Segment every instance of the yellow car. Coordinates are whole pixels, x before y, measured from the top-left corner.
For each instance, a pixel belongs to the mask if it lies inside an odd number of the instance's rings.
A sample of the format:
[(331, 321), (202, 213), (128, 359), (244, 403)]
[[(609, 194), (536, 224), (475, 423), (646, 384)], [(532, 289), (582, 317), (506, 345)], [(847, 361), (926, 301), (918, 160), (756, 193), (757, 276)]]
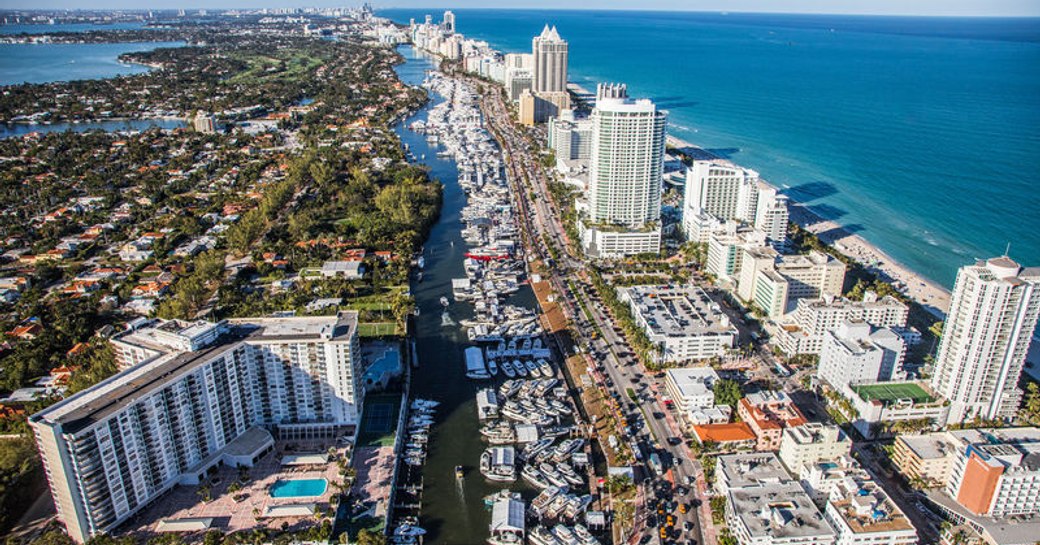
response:
[(679, 505), (678, 509), (681, 514), (686, 514), (688, 510), (687, 504), (683, 503)]

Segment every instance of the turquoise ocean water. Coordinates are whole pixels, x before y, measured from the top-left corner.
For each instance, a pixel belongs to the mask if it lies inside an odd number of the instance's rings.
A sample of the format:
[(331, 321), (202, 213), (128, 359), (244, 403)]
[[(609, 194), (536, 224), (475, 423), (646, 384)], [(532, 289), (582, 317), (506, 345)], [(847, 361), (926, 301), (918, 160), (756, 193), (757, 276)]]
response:
[[(1040, 264), (1040, 19), (865, 17), (846, 16), (527, 10), (455, 10), (458, 30), (506, 52), (530, 51), (531, 39), (549, 22), (570, 42), (570, 78), (590, 89), (599, 81), (627, 82), (631, 95), (651, 97), (670, 112), (671, 133), (756, 170), (795, 199), (860, 234), (909, 267), (951, 288), (957, 267), (980, 258), (1002, 253), (1010, 241), (1012, 256), (1027, 266)], [(411, 16), (420, 21), (427, 10), (384, 10), (380, 14), (406, 24)]]

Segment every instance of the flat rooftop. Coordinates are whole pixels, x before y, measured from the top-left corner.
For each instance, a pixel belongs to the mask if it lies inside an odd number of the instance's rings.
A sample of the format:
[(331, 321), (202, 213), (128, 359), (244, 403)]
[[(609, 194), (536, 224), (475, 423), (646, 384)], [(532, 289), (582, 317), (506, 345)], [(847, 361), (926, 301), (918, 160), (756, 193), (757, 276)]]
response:
[(119, 373), (30, 417), (31, 422), (47, 422), (61, 425), (64, 433), (76, 433), (110, 416), (130, 404), (217, 357), (225, 352), (233, 350), (243, 343), (259, 343), (292, 340), (349, 340), (357, 329), (357, 314), (353, 312), (341, 312), (337, 316), (323, 317), (269, 318), (231, 320), (227, 329), (213, 344), (196, 351), (169, 351)]
[(692, 286), (644, 285), (625, 288), (626, 295), (633, 303), (642, 320), (647, 324), (651, 335), (671, 337), (682, 337), (718, 334), (737, 334), (736, 329), (714, 301), (701, 288)]
[(723, 477), (729, 488), (741, 488), (757, 484), (780, 483), (792, 480), (791, 476), (785, 469), (776, 455), (770, 452), (764, 453), (743, 453), (718, 456), (717, 461), (716, 472)]
[(747, 529), (749, 535), (754, 539), (768, 537), (775, 539), (809, 539), (835, 535), (834, 531), (826, 521), (809, 496), (798, 482), (785, 482), (730, 490), (727, 496), (730, 507), (736, 516)]
[(715, 382), (719, 380), (718, 374), (710, 367), (694, 367), (692, 368), (673, 368), (666, 371), (669, 380), (674, 383), (681, 396), (685, 397), (705, 395), (710, 391)]
[(945, 457), (953, 445), (948, 441), (945, 433), (929, 433), (931, 434), (911, 435), (899, 435), (896, 440), (901, 442), (917, 456), (923, 460), (937, 459)]
[(892, 382), (888, 383), (880, 383), (851, 386), (855, 393), (865, 401), (878, 401), (886, 405), (891, 405), (903, 400), (912, 400), (915, 404), (936, 402), (936, 398), (926, 390), (921, 384), (914, 382)]

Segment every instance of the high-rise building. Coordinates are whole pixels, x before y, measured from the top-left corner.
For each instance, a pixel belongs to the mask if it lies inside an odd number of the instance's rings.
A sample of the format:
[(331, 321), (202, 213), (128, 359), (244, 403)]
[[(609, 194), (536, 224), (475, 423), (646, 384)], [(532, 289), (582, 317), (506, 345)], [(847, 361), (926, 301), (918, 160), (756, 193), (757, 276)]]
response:
[(444, 12), (442, 22), (442, 27), (444, 31), (449, 32), (455, 32), (456, 28), (455, 23), (455, 16), (453, 12), (449, 10)]
[(764, 232), (769, 240), (776, 244), (785, 243), (789, 217), (788, 208), (788, 198), (775, 187), (759, 179), (758, 173), (723, 160), (695, 161), (687, 171), (684, 191), (683, 230), (689, 239), (703, 240), (707, 238), (700, 227), (708, 217), (722, 220), (737, 220), (745, 222)]
[[(326, 317), (244, 319), (218, 323), (157, 322), (119, 335), (120, 361), (131, 366), (104, 381), (29, 417), (58, 513), (72, 539), (81, 543), (97, 534), (111, 530), (178, 484), (198, 484), (208, 470), (221, 463), (250, 466), (273, 443), (272, 431), (284, 439), (336, 437), (356, 427), (363, 392), (360, 377), (356, 312)], [(138, 354), (126, 348), (136, 343), (142, 349)]]
[(588, 119), (576, 119), (573, 110), (565, 110), (557, 117), (550, 119), (547, 132), (548, 138), (548, 145), (555, 153), (557, 159), (570, 160), (588, 160), (591, 154), (592, 128), (592, 122)]
[(903, 379), (905, 375), (902, 370), (906, 349), (905, 343), (895, 332), (886, 328), (874, 328), (865, 321), (847, 321), (834, 330), (825, 334), (817, 375), (838, 391), (851, 384), (880, 382)]
[(508, 98), (512, 101), (518, 101), (524, 91), (530, 91), (533, 83), (533, 77), (531, 71), (523, 68), (507, 68), (505, 74), (505, 87)]
[(588, 218), (591, 229), (582, 238), (588, 253), (593, 256), (618, 255), (659, 251), (661, 194), (667, 114), (648, 99), (633, 100), (628, 97), (625, 85), (602, 85), (598, 85), (596, 105), (591, 114), (592, 126), (592, 144), (589, 169)]
[(533, 38), (532, 45), (534, 65), (534, 92), (539, 93), (557, 93), (566, 92), (568, 72), (568, 43), (560, 37), (555, 26), (546, 25), (541, 34)]
[(1017, 410), (1023, 393), (1017, 386), (1040, 310), (1040, 267), (1024, 268), (1004, 255), (960, 268), (954, 287), (950, 310), (946, 320), (932, 378), (932, 389), (950, 401), (949, 423), (977, 417), (988, 419), (1013, 417)]

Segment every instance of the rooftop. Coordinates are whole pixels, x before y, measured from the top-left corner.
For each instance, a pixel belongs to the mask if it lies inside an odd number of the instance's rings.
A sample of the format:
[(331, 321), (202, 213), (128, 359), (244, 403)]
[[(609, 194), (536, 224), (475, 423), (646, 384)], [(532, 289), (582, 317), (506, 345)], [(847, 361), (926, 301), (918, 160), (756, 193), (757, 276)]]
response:
[(922, 383), (914, 382), (883, 382), (850, 386), (858, 396), (865, 401), (877, 401), (887, 406), (895, 404), (902, 401), (909, 400), (916, 404), (936, 402), (936, 398), (925, 389)]
[(746, 453), (723, 455), (717, 457), (716, 473), (723, 479), (729, 488), (741, 488), (754, 485), (770, 483), (779, 483), (791, 480), (791, 476), (784, 468), (775, 454), (768, 452), (763, 453)]
[(825, 520), (808, 495), (797, 482), (784, 482), (730, 490), (728, 494), (728, 503), (734, 514), (746, 528), (748, 533), (753, 538), (770, 537), (774, 539), (800, 539), (821, 538), (834, 535), (834, 531)]
[(644, 285), (625, 288), (624, 293), (633, 303), (642, 321), (646, 323), (652, 336), (682, 337), (717, 334), (736, 334), (736, 329), (714, 301), (701, 288), (692, 286)]
[(746, 422), (738, 422), (736, 423), (698, 425), (693, 426), (693, 431), (701, 443), (708, 442), (720, 443), (750, 441), (754, 441), (757, 437)]
[(232, 320), (223, 334), (211, 345), (195, 351), (168, 351), (121, 372), (32, 416), (30, 421), (37, 422), (44, 421), (62, 425), (62, 432), (76, 433), (104, 419), (144, 396), (245, 342), (250, 344), (288, 340), (349, 340), (357, 329), (357, 312), (341, 312), (335, 317), (265, 318)]
[(681, 395), (685, 397), (701, 396), (711, 392), (714, 384), (719, 378), (718, 374), (710, 367), (693, 367), (691, 368), (673, 368), (666, 371), (669, 380), (673, 382)]

